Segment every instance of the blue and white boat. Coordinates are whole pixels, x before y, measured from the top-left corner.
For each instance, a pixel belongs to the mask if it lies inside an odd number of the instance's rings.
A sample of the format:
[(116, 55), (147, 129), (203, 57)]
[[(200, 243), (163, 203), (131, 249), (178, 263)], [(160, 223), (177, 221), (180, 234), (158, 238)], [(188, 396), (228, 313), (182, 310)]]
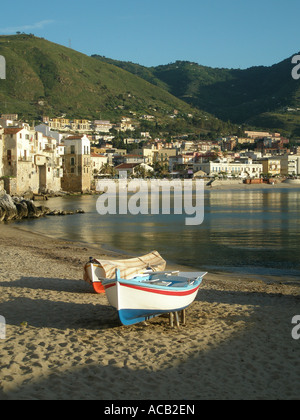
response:
[(203, 277), (208, 273), (200, 272), (154, 272), (150, 271), (135, 276), (129, 279), (121, 279), (120, 270), (116, 268), (116, 274), (114, 279), (102, 279), (102, 283), (104, 287), (106, 295), (111, 306), (115, 308), (118, 312), (119, 318), (123, 325), (130, 325), (145, 321), (153, 317), (166, 313), (177, 312), (185, 309), (190, 306), (197, 296)]

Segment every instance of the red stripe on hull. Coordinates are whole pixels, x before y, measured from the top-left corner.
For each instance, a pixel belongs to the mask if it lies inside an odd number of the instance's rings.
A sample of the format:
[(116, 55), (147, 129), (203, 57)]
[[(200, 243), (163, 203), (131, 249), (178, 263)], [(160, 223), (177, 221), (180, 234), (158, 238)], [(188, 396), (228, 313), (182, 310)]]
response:
[(135, 289), (156, 294), (159, 294), (171, 296), (186, 296), (190, 295), (194, 293), (199, 289), (200, 285), (195, 288), (191, 290), (185, 291), (180, 292), (180, 291), (170, 291), (155, 289), (148, 288), (132, 285), (120, 283), (120, 285), (126, 287)]
[(111, 284), (105, 285), (105, 290), (115, 286), (117, 284), (115, 283)]

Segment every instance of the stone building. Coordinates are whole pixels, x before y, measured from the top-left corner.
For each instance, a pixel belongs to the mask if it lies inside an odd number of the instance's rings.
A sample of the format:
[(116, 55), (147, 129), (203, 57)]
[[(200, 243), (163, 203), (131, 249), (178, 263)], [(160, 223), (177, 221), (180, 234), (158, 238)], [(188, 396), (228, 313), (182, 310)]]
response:
[(17, 127), (10, 127), (4, 129), (2, 145), (2, 174), (5, 178), (5, 188), (9, 194), (22, 194), (27, 191), (30, 190), (36, 193), (48, 190), (55, 191), (61, 191), (61, 186), (62, 164), (57, 153), (57, 145), (56, 140), (45, 136), (26, 127), (21, 128)]
[(63, 140), (65, 148), (65, 154), (63, 160), (63, 167), (62, 190), (69, 192), (83, 192), (91, 190), (91, 175), (90, 152), (90, 139), (85, 135), (78, 135), (76, 136), (70, 136)]

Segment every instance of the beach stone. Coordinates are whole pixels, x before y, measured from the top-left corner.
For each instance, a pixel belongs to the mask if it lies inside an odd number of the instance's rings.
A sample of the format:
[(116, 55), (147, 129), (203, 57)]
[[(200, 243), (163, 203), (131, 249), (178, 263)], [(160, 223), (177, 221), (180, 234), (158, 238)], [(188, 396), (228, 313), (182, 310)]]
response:
[(7, 221), (16, 220), (20, 220), (28, 218), (38, 218), (46, 216), (59, 216), (79, 214), (84, 213), (83, 209), (74, 211), (70, 210), (51, 210), (45, 206), (35, 206), (32, 200), (28, 200), (23, 197), (11, 197), (9, 194), (3, 193), (0, 196), (0, 222)]
[(15, 203), (15, 205), (17, 209), (17, 214), (18, 212), (17, 218), (20, 220), (26, 218), (28, 218), (28, 208), (26, 203), (25, 200), (23, 200), (20, 202)]
[(5, 218), (6, 214), (6, 212), (4, 208), (0, 207), (0, 222), (3, 222)]
[(38, 206), (37, 208), (41, 211), (43, 216), (49, 215), (51, 211), (48, 207), (44, 206)]
[(34, 218), (38, 217), (38, 214), (36, 206), (34, 205), (32, 201), (28, 200), (26, 200), (26, 202), (28, 210), (28, 217), (30, 218)]
[(5, 194), (1, 197), (0, 202), (0, 209), (1, 207), (4, 212), (5, 210), (5, 215), (3, 220), (8, 221), (15, 219), (17, 217), (18, 213), (16, 206), (11, 196), (7, 194)]

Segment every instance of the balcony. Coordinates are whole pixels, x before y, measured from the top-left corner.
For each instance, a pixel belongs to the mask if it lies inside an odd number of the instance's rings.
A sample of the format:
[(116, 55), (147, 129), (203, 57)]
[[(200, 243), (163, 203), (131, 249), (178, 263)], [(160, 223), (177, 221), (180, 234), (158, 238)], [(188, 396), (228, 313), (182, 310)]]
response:
[(33, 161), (32, 157), (18, 157), (18, 161), (21, 162), (25, 162), (32, 163)]

